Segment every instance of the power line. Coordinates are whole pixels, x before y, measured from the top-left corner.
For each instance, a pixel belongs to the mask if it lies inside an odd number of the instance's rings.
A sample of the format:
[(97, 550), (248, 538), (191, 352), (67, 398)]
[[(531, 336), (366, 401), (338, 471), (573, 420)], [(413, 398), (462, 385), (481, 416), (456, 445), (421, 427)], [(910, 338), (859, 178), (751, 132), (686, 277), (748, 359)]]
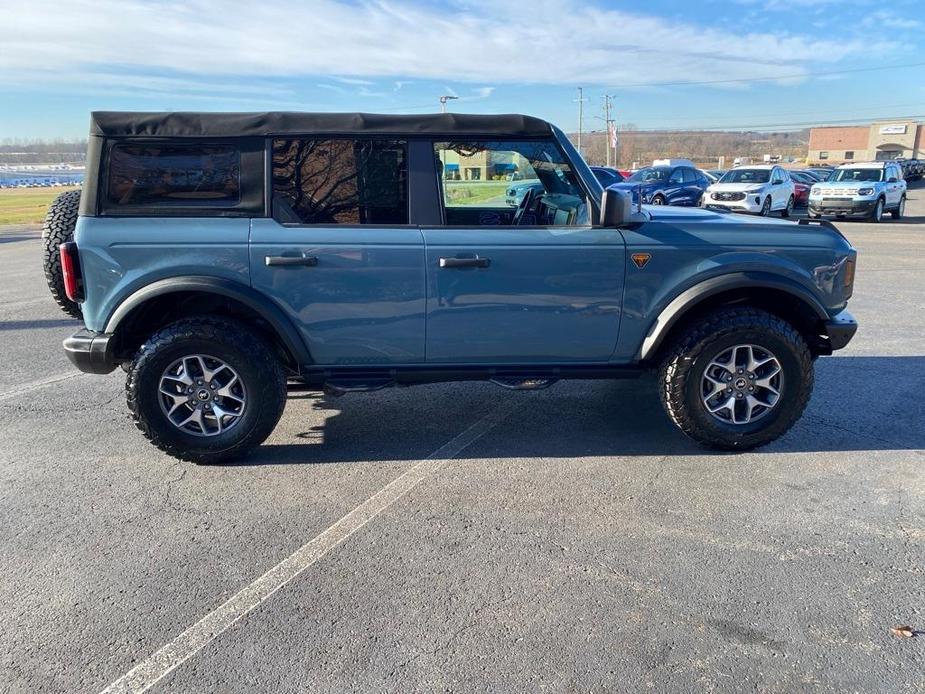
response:
[(646, 83), (631, 83), (614, 86), (619, 88), (642, 87), (691, 86), (722, 84), (790, 79), (848, 74), (894, 69), (902, 69), (914, 67), (925, 66), (925, 61), (916, 63), (907, 63), (899, 65), (888, 65), (872, 67), (848, 68), (840, 70), (813, 72), (772, 76), (758, 76), (752, 77), (699, 81), (656, 82)]
[[(852, 118), (854, 119), (797, 122), (785, 123), (774, 123), (739, 125), (727, 125), (719, 126), (715, 125), (687, 127), (661, 128), (657, 127), (643, 128), (636, 128), (632, 130), (624, 130), (624, 132), (692, 132), (729, 131), (740, 131), (770, 129), (792, 129), (810, 127), (822, 127), (838, 125), (864, 124), (870, 121), (870, 118)], [(889, 120), (913, 120), (925, 118), (925, 114), (890, 117)]]
[[(801, 111), (785, 113), (780, 113), (738, 114), (745, 118), (760, 117), (788, 118), (788, 117), (819, 113), (818, 108), (810, 111)], [(667, 118), (642, 114), (634, 117), (639, 120), (656, 120), (659, 122), (669, 121), (688, 120), (692, 119), (690, 115)], [(916, 109), (925, 108), (925, 104), (921, 102), (913, 103), (877, 105), (877, 110), (896, 108), (912, 108)], [(878, 120), (882, 119), (883, 117), (875, 115), (871, 115), (866, 118)], [(892, 116), (886, 116), (885, 118), (892, 118)], [(863, 119), (859, 115), (858, 120)], [(713, 127), (724, 127), (721, 125)], [(707, 116), (707, 118), (712, 118), (712, 116)]]

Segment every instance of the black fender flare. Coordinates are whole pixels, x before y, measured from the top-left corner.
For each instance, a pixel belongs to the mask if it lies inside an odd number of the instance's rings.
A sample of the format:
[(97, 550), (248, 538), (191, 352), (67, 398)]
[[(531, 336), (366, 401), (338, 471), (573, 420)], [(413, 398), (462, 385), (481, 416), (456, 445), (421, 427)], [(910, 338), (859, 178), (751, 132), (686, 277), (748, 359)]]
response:
[(153, 298), (177, 292), (195, 292), (216, 294), (237, 301), (258, 313), (273, 329), (298, 366), (313, 363), (310, 354), (302, 337), (289, 318), (279, 306), (267, 297), (247, 285), (229, 279), (209, 276), (185, 276), (168, 278), (156, 281), (137, 290), (121, 302), (110, 315), (106, 322), (104, 332), (108, 334), (116, 334), (120, 324), (132, 311)]
[(683, 291), (663, 308), (651, 326), (641, 346), (639, 354), (640, 360), (647, 360), (656, 354), (664, 339), (674, 325), (691, 309), (709, 297), (731, 290), (747, 288), (772, 289), (788, 293), (812, 310), (820, 321), (829, 321), (829, 315), (821, 301), (808, 289), (800, 283), (786, 277), (764, 272), (746, 271), (724, 274), (704, 280)]

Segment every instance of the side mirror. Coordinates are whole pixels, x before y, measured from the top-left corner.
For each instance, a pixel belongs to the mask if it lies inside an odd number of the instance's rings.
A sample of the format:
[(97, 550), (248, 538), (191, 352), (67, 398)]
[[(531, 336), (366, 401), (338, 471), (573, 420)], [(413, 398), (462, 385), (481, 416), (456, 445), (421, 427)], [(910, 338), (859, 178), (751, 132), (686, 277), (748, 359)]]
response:
[(604, 227), (620, 227), (625, 226), (631, 222), (633, 216), (632, 207), (632, 198), (630, 192), (608, 188), (603, 193), (601, 200), (600, 225)]
[(889, 183), (893, 183), (897, 182), (897, 178), (893, 177), (890, 177), (887, 182)]

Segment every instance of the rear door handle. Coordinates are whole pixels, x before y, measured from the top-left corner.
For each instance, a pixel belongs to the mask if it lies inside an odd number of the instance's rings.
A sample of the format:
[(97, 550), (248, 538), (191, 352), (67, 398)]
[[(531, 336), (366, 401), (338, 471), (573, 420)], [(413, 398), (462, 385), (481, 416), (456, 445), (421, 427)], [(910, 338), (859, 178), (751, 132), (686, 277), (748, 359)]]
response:
[(439, 268), (465, 268), (469, 267), (486, 268), (490, 266), (490, 258), (477, 257), (471, 258), (447, 258), (443, 257), (439, 258)]
[(315, 256), (309, 256), (304, 253), (298, 256), (265, 256), (265, 262), (266, 266), (317, 266), (319, 259)]

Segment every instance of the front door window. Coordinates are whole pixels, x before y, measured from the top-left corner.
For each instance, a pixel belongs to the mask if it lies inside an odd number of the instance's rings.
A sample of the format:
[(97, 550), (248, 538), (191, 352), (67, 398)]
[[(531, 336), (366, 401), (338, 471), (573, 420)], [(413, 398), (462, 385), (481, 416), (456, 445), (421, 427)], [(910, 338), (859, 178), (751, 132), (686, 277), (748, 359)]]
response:
[(435, 147), (446, 226), (571, 226), (588, 225), (590, 221), (587, 199), (570, 164), (553, 141), (476, 141), (436, 142)]

